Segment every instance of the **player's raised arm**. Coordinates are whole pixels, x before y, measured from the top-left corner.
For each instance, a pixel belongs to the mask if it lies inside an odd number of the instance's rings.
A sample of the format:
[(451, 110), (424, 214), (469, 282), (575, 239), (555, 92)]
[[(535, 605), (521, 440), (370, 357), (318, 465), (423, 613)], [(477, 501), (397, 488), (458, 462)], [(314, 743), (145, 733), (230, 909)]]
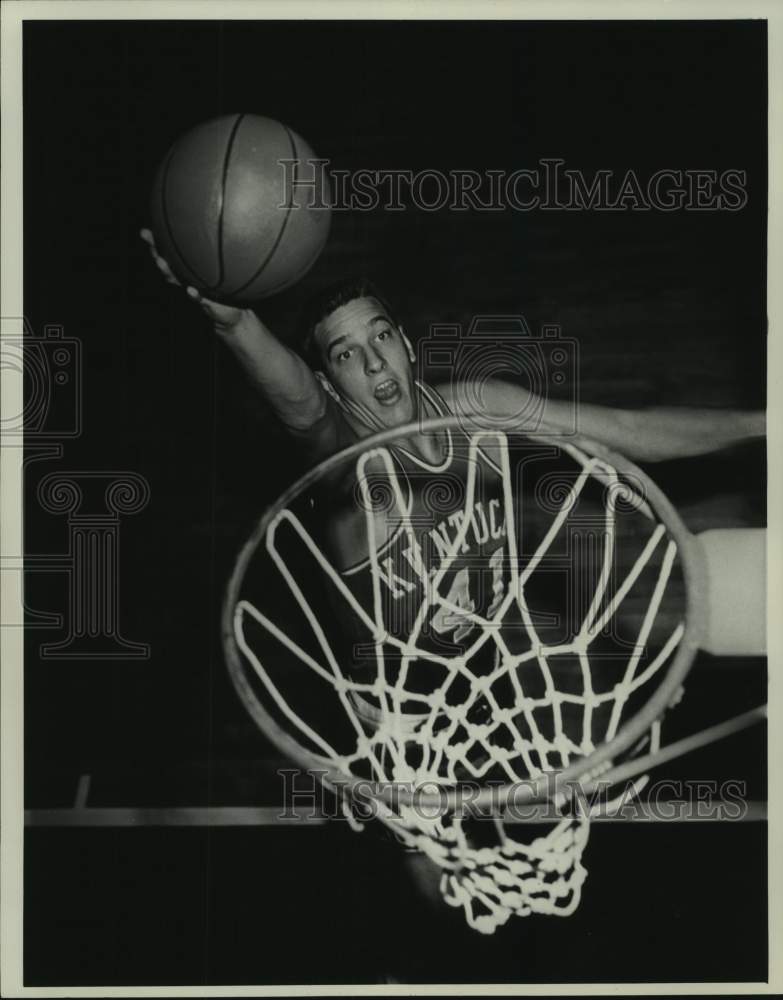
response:
[[(653, 407), (643, 410), (621, 411), (622, 438), (608, 443), (630, 457), (645, 461), (662, 461), (705, 454), (765, 436), (765, 415), (763, 411), (745, 411), (682, 407)], [(590, 430), (592, 426), (601, 427), (607, 420), (607, 407), (585, 406), (583, 414), (580, 406), (580, 427), (584, 434), (598, 436), (598, 429)], [(616, 411), (608, 410), (609, 416)]]
[[(206, 299), (192, 286), (185, 289), (189, 297), (198, 304), (213, 324), (216, 334), (231, 350), (247, 373), (253, 385), (261, 391), (283, 424), (294, 433), (307, 431), (316, 427), (324, 431), (323, 424), (331, 411), (327, 404), (326, 394), (310, 369), (302, 358), (279, 341), (252, 310), (220, 304)], [(168, 264), (157, 252), (152, 232), (146, 229), (141, 232), (142, 238), (149, 245), (154, 261), (167, 283), (179, 285)]]
[(617, 409), (588, 403), (538, 398), (524, 388), (501, 380), (489, 379), (480, 384), (460, 383), (440, 389), (457, 412), (468, 413), (479, 399), (486, 414), (496, 420), (505, 416), (511, 425), (532, 430), (551, 428), (566, 430), (577, 429), (579, 433), (605, 444), (632, 459), (654, 462), (700, 455), (746, 441), (763, 437), (765, 433), (765, 416), (764, 412), (673, 407), (653, 407), (642, 410)]

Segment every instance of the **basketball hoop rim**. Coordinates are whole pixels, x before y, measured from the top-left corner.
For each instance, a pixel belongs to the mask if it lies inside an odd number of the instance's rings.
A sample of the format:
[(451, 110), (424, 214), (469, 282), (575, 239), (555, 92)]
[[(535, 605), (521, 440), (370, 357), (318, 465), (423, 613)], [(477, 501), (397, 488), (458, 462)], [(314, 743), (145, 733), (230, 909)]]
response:
[(503, 427), (479, 414), (450, 415), (407, 424), (373, 434), (330, 456), (309, 470), (268, 506), (238, 554), (227, 585), (221, 618), (222, 639), (230, 677), (239, 697), (256, 724), (281, 752), (306, 770), (318, 772), (322, 780), (350, 791), (360, 789), (362, 795), (372, 794), (388, 802), (407, 803), (415, 799), (417, 804), (454, 808), (459, 800), (459, 787), (448, 787), (441, 796), (378, 785), (335, 768), (330, 760), (307, 749), (282, 728), (268, 712), (247, 681), (234, 631), (234, 615), (246, 569), (274, 518), (313, 483), (340, 464), (355, 458), (366, 451), (415, 434), (470, 427), (469, 433), (512, 433), (561, 448), (564, 437), (569, 443), (602, 460), (624, 476), (636, 476), (645, 487), (645, 498), (677, 544), (685, 583), (685, 628), (678, 647), (660, 685), (638, 713), (626, 721), (613, 738), (558, 772), (547, 772), (534, 781), (511, 783), (484, 788), (470, 801), (479, 807), (505, 805), (513, 791), (515, 803), (548, 799), (568, 784), (588, 789), (594, 781), (596, 768), (612, 760), (638, 740), (665, 711), (688, 672), (701, 643), (706, 617), (706, 584), (702, 553), (695, 539), (672, 504), (650, 476), (632, 462), (601, 443), (577, 433), (563, 434), (553, 424), (531, 431), (509, 426)]

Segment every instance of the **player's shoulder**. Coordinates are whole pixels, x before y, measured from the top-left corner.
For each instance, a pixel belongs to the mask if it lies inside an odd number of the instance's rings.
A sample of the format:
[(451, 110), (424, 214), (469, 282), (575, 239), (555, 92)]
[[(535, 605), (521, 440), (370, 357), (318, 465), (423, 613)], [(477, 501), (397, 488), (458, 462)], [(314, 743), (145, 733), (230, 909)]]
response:
[(430, 397), (440, 405), (439, 408), (444, 410), (444, 416), (450, 412), (455, 414), (458, 403), (459, 392), (458, 394), (455, 379), (445, 382), (429, 383), (426, 388), (429, 392)]
[(440, 382), (432, 385), (431, 390), (449, 412), (462, 416), (474, 414), (480, 411), (491, 412), (502, 410), (508, 391), (515, 391), (514, 387), (494, 378), (487, 378), (480, 381), (463, 378), (455, 378), (446, 382)]

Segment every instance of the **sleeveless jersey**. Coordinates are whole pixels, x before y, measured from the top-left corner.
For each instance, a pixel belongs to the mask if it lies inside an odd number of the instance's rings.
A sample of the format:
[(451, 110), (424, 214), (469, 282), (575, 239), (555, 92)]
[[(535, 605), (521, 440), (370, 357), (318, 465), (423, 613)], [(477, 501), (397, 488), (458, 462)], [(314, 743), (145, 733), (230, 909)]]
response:
[[(491, 619), (506, 593), (508, 572), (507, 515), (498, 456), (484, 446), (471, 457), (469, 437), (459, 430), (444, 431), (444, 456), (439, 464), (430, 464), (404, 447), (389, 445), (385, 464), (376, 458), (367, 469), (369, 491), (382, 486), (377, 495), (393, 500), (380, 515), (384, 529), (375, 533), (375, 547), (369, 537), (366, 514), (361, 510), (351, 517), (348, 533), (361, 557), (340, 571), (344, 583), (374, 622), (380, 616), (386, 632), (414, 649), (408, 661), (404, 687), (407, 692), (429, 693), (447, 677), (447, 669), (434, 658), (464, 655), (482, 634), (483, 623)], [(372, 680), (377, 669), (377, 649), (365, 625), (350, 615), (346, 637), (353, 678)], [(496, 645), (489, 640), (467, 660), (469, 671), (484, 674), (494, 667)], [(382, 653), (387, 681), (393, 682), (404, 655), (386, 642)], [(449, 412), (446, 402), (432, 388), (418, 384), (428, 410), (445, 417)], [(414, 700), (402, 709), (413, 713), (423, 705)], [(469, 481), (473, 480), (473, 496), (468, 495)]]

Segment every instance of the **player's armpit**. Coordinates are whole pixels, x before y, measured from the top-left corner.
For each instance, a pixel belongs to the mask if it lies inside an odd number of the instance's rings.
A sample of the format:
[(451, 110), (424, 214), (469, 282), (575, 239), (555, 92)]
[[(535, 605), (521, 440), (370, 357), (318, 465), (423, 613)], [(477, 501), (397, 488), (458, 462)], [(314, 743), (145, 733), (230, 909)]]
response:
[(294, 422), (283, 421), (284, 426), (293, 440), (312, 462), (319, 461), (355, 442), (355, 436), (335, 401), (319, 388), (322, 398), (322, 406), (320, 412), (313, 421)]

